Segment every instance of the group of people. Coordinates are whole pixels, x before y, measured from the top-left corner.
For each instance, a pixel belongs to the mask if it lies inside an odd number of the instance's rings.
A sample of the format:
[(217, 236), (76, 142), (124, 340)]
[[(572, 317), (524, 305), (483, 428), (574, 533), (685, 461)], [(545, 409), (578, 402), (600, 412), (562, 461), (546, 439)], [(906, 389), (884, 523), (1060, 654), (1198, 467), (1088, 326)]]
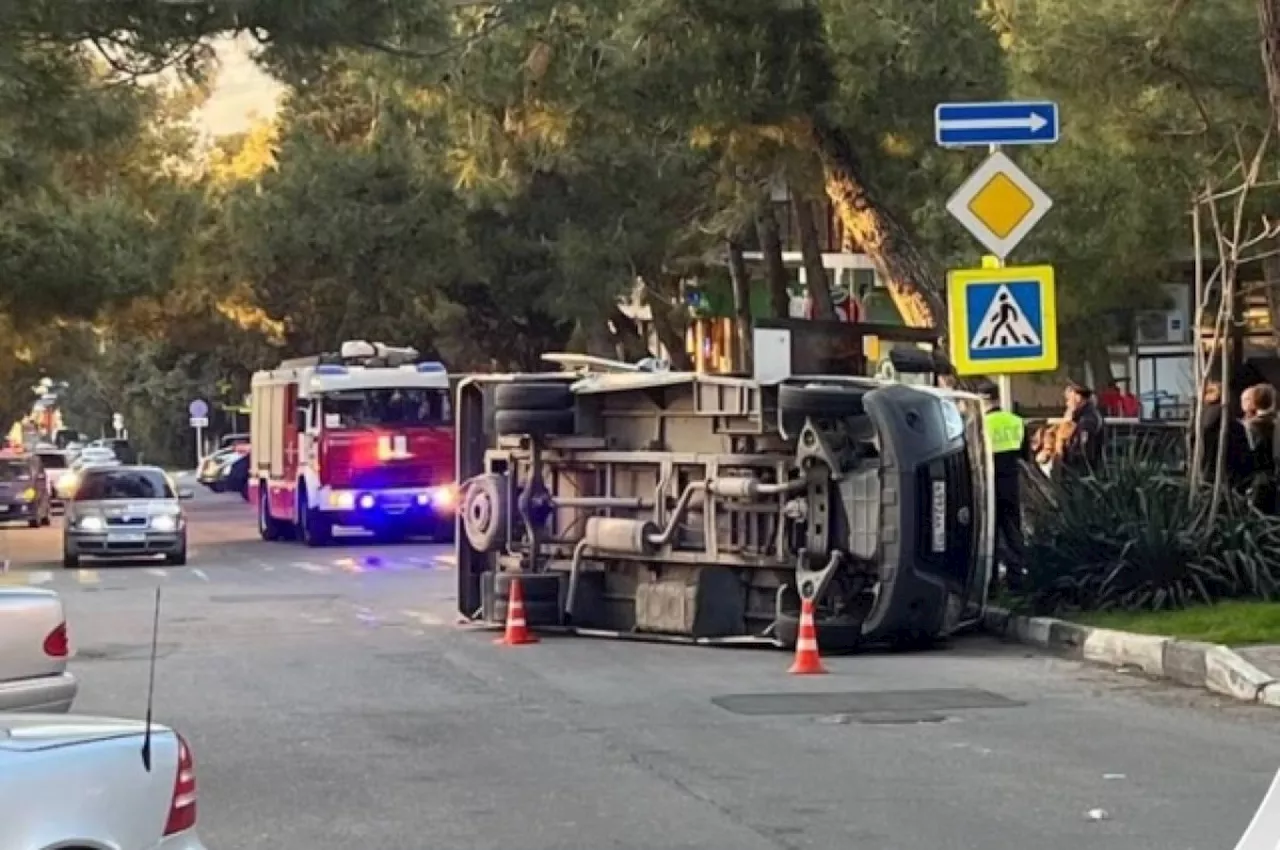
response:
[(983, 386), (986, 427), (994, 459), (996, 540), (1005, 569), (1006, 583), (1010, 589), (1017, 589), (1025, 573), (1021, 499), (1022, 462), (1036, 461), (1054, 477), (1072, 474), (1082, 474), (1102, 462), (1104, 446), (1104, 421), (1091, 388), (1072, 381), (1064, 391), (1065, 411), (1061, 420), (1046, 426), (1033, 436), (1029, 433), (1023, 418), (1014, 411), (1002, 409), (998, 387), (992, 382)]
[(1240, 398), (1241, 417), (1237, 417), (1225, 402), (1221, 383), (1209, 382), (1205, 387), (1199, 427), (1201, 476), (1204, 481), (1213, 481), (1216, 474), (1218, 455), (1222, 455), (1222, 472), (1227, 486), (1245, 493), (1254, 507), (1267, 513), (1280, 513), (1280, 505), (1277, 501), (1277, 445), (1275, 441), (1277, 392), (1271, 384), (1257, 384), (1244, 390)]

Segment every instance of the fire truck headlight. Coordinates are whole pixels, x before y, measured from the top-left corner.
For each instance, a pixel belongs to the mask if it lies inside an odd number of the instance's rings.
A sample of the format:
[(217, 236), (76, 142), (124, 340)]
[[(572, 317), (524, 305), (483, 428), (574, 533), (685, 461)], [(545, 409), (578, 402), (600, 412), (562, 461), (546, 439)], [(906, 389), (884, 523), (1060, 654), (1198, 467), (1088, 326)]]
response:
[(374, 507), (375, 501), (374, 495), (369, 494), (362, 494), (359, 498), (358, 502), (360, 509), (370, 509)]
[(416, 497), (416, 503), (420, 506), (426, 506), (430, 504), (432, 500), (432, 494), (425, 492), (423, 493), (419, 493)]
[(444, 485), (434, 489), (432, 493), (432, 502), (437, 510), (446, 511), (454, 509), (457, 503), (458, 494), (456, 488), (452, 485)]
[(340, 510), (348, 510), (354, 507), (356, 499), (354, 493), (341, 491), (330, 492), (328, 499), (329, 506)]

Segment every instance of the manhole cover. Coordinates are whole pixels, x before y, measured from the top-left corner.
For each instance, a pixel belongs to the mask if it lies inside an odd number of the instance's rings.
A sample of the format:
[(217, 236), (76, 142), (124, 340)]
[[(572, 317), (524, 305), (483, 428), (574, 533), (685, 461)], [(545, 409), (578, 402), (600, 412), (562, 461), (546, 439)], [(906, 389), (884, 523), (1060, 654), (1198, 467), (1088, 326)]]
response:
[(712, 703), (735, 714), (755, 716), (786, 715), (875, 715), (908, 714), (918, 716), (968, 709), (1017, 707), (1024, 704), (990, 692), (974, 689), (925, 689), (909, 691), (876, 691), (824, 693), (748, 694), (713, 697)]
[(264, 593), (260, 594), (214, 595), (209, 597), (210, 602), (226, 603), (249, 602), (281, 602), (304, 601), (327, 601), (339, 598), (339, 594), (323, 593), (305, 594), (273, 593)]

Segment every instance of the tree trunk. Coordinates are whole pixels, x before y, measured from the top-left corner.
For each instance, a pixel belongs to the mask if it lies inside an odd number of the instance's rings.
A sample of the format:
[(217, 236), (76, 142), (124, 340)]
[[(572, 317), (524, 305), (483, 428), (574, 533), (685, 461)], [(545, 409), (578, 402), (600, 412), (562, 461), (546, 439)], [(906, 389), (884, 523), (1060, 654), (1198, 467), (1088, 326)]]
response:
[(740, 242), (732, 238), (727, 241), (728, 262), (732, 288), (735, 325), (736, 348), (734, 361), (735, 369), (749, 374), (753, 372), (752, 328), (750, 294), (750, 279)]
[(688, 323), (688, 312), (680, 298), (680, 276), (665, 274), (652, 282), (656, 292), (648, 287), (644, 290), (644, 301), (650, 308), (654, 324), (654, 329), (660, 343), (665, 348), (672, 371), (693, 371), (694, 365), (686, 344), (686, 334)]
[(790, 310), (790, 298), (787, 273), (782, 256), (782, 246), (779, 226), (770, 202), (765, 201), (757, 215), (756, 223), (768, 288), (771, 315), (775, 318), (788, 318)]
[(1095, 391), (1100, 391), (1110, 385), (1114, 380), (1114, 374), (1112, 368), (1111, 359), (1105, 343), (1100, 342), (1086, 347), (1085, 354)]
[(934, 328), (946, 335), (946, 316), (942, 285), (935, 271), (936, 266), (924, 256), (914, 243), (909, 232), (878, 200), (866, 182), (860, 161), (847, 136), (841, 129), (823, 120), (815, 120), (812, 127), (813, 139), (822, 161), (826, 177), (826, 190), (844, 226), (860, 250), (868, 255), (907, 325), (920, 328)]
[(807, 291), (814, 308), (814, 319), (833, 320), (837, 319), (832, 296), (831, 283), (824, 265), (822, 255), (822, 247), (811, 202), (793, 193), (792, 200), (807, 282)]
[(1267, 86), (1272, 113), (1272, 119), (1280, 130), (1280, 0), (1257, 0), (1257, 10), (1261, 39), (1261, 57), (1267, 82)]

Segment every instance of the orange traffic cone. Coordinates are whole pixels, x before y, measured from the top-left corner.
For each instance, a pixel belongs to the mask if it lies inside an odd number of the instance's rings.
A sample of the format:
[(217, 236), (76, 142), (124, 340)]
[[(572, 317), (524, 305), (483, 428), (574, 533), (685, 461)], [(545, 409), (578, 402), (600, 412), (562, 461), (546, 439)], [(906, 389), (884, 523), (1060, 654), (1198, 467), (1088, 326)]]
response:
[(804, 675), (825, 674), (828, 672), (821, 662), (815, 624), (814, 603), (809, 599), (803, 599), (796, 643), (796, 652), (794, 662), (787, 672), (791, 674)]
[(504, 636), (496, 640), (495, 643), (510, 646), (524, 645), (538, 642), (538, 638), (529, 631), (526, 621), (522, 588), (518, 577), (512, 577), (510, 584), (510, 589), (508, 603), (508, 612)]

